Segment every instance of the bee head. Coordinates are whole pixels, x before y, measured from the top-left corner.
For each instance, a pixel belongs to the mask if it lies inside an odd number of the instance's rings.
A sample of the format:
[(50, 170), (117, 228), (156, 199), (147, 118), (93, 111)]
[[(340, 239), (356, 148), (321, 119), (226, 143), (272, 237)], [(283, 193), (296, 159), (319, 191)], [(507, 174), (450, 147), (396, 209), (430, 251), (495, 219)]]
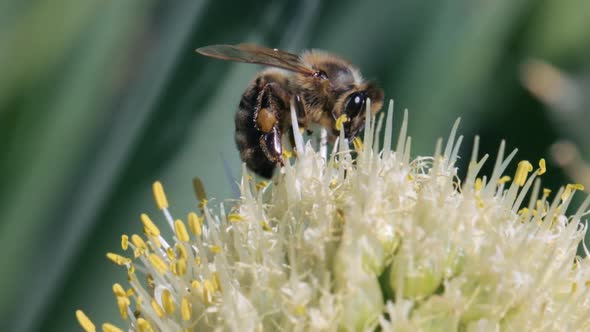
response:
[[(333, 115), (336, 120), (339, 117), (343, 114), (347, 116), (348, 121), (343, 123), (343, 129), (346, 138), (350, 140), (354, 139), (364, 128), (365, 124), (367, 98), (371, 99), (371, 113), (374, 114), (381, 108), (383, 101), (383, 91), (371, 83), (367, 83), (366, 89), (355, 91), (341, 97), (340, 107), (335, 108)], [(335, 134), (337, 135), (337, 130)]]

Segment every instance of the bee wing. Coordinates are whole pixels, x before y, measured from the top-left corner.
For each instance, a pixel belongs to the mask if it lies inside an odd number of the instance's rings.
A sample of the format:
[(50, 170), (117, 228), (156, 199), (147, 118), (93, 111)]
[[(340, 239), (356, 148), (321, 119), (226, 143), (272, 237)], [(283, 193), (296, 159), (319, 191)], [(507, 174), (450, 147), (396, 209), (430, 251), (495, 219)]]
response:
[(207, 56), (224, 60), (251, 63), (266, 65), (306, 74), (311, 75), (315, 73), (313, 69), (301, 62), (301, 58), (297, 55), (276, 49), (273, 49), (253, 44), (240, 44), (238, 45), (212, 45), (199, 48), (195, 51), (201, 54)]

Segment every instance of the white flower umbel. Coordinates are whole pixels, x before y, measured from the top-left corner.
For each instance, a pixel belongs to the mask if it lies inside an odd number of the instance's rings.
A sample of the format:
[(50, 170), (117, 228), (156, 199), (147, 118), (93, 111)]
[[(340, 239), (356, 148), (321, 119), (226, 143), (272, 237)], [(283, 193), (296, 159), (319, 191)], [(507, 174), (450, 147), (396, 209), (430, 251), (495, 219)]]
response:
[[(148, 331), (334, 331), (338, 330), (429, 331), (578, 331), (590, 329), (590, 260), (575, 255), (587, 229), (581, 219), (590, 202), (587, 198), (578, 211), (568, 217), (565, 212), (578, 185), (569, 185), (552, 195), (536, 178), (546, 171), (543, 159), (535, 171), (528, 161), (521, 161), (512, 179), (503, 173), (517, 151), (504, 157), (504, 142), (501, 146), (492, 174), (484, 176), (478, 174), (488, 156), (478, 157), (476, 139), (466, 178), (460, 183), (455, 165), (462, 137), (456, 138), (457, 121), (444, 148), (440, 140), (433, 156), (410, 158), (411, 139), (406, 135), (407, 115), (405, 111), (396, 149), (391, 146), (393, 107), (391, 103), (385, 121), (384, 143), (379, 142), (381, 124), (376, 124), (368, 112), (364, 140), (354, 140), (355, 150), (350, 150), (342, 134), (329, 157), (315, 150), (310, 141), (305, 144), (296, 127), (296, 159), (289, 158), (270, 184), (255, 181), (244, 167), (240, 200), (227, 213), (223, 205), (213, 206), (202, 200), (200, 213), (190, 212), (185, 222), (171, 216), (161, 183), (153, 184), (157, 205), (164, 213), (156, 224), (146, 215), (142, 215), (143, 235), (123, 236), (122, 247), (133, 259), (109, 252), (108, 257), (128, 270), (129, 288), (116, 284), (113, 288), (121, 315), (128, 322), (129, 330)], [(79, 310), (78, 319), (86, 331), (94, 331), (94, 324)], [(164, 239), (155, 225), (173, 227), (175, 237)], [(119, 331), (114, 325), (104, 324), (104, 331)]]

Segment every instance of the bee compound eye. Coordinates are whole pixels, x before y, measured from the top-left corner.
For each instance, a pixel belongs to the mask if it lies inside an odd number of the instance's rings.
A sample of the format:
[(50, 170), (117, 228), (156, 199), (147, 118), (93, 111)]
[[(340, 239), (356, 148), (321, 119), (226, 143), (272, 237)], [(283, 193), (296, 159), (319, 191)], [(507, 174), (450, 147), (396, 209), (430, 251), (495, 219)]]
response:
[(350, 118), (356, 117), (361, 111), (365, 103), (366, 99), (366, 92), (362, 91), (360, 92), (356, 92), (349, 95), (345, 104), (344, 109), (345, 114)]
[(321, 70), (316, 71), (313, 75), (314, 77), (322, 79), (328, 79), (328, 77), (325, 71)]

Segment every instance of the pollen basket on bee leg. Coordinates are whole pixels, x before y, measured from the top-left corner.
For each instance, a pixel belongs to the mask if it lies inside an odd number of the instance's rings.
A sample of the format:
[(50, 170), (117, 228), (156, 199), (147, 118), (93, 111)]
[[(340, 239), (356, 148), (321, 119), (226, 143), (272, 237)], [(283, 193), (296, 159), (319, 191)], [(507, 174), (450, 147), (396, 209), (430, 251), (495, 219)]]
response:
[(258, 111), (256, 119), (256, 123), (258, 127), (259, 130), (265, 133), (268, 133), (272, 131), (274, 126), (278, 121), (277, 117), (275, 115), (272, 111), (267, 108), (263, 108)]

